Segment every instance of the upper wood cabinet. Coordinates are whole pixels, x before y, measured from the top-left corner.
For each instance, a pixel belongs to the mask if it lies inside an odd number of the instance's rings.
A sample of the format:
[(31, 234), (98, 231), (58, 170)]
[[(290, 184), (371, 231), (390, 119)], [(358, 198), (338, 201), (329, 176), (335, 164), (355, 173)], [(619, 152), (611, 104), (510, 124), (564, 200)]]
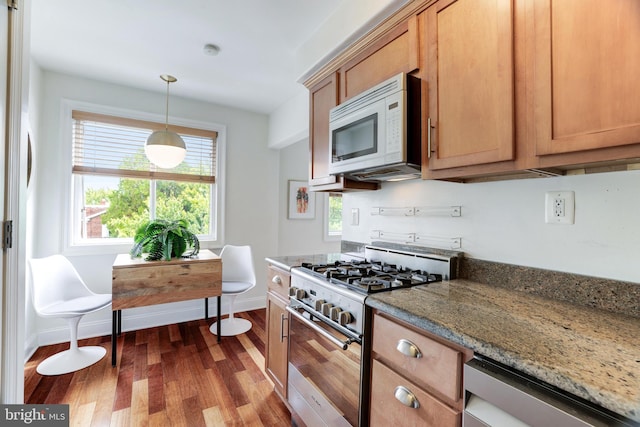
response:
[(635, 0), (424, 0), (408, 3), (396, 13), (339, 55), (311, 80), (312, 184), (341, 187), (340, 178), (328, 176), (328, 110), (333, 106), (402, 71), (414, 74), (423, 80), (422, 178), (464, 181), (561, 174), (571, 169), (596, 170), (619, 170), (640, 158), (640, 56), (640, 2)]
[(338, 105), (338, 77), (337, 73), (333, 73), (310, 89), (310, 185), (317, 185), (332, 184), (336, 183), (336, 177), (329, 174), (329, 113), (330, 109)]
[[(640, 21), (640, 3), (636, 0), (613, 0), (605, 2), (594, 0), (535, 0), (533, 4), (534, 52), (535, 71), (533, 88), (535, 139), (536, 154), (542, 156), (561, 153), (571, 153), (640, 143)], [(596, 157), (587, 160), (600, 160)]]
[(309, 87), (310, 95), (310, 184), (315, 191), (375, 190), (379, 188), (378, 183), (351, 181), (340, 175), (329, 175), (330, 152), (329, 117), (330, 109), (351, 97), (401, 72), (408, 73), (417, 70), (419, 62), (419, 54), (417, 18), (413, 16), (386, 31), (374, 41), (359, 48), (336, 71)]
[(339, 72), (340, 78), (340, 103), (401, 72), (409, 73), (418, 69), (420, 52), (419, 45), (419, 37), (416, 17), (412, 16), (393, 28), (340, 68)]
[(423, 27), (426, 70), (424, 77), (428, 82), (429, 94), (429, 120), (431, 128), (426, 130), (427, 135), (423, 147), (423, 164), (432, 170), (512, 160), (515, 156), (514, 141), (514, 10), (513, 0), (439, 0), (419, 15), (419, 24)]

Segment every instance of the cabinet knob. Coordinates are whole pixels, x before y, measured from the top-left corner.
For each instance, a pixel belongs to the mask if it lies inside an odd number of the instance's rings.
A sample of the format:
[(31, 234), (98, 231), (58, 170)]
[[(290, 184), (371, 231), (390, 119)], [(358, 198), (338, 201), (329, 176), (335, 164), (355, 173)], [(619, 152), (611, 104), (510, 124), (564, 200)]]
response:
[(278, 276), (277, 275), (272, 278), (272, 283), (276, 284), (277, 285), (281, 285), (282, 283), (282, 279)]
[(394, 395), (397, 400), (404, 405), (410, 408), (416, 409), (420, 407), (419, 401), (415, 395), (410, 390), (403, 386), (397, 386)]
[(421, 358), (422, 354), (419, 348), (415, 344), (408, 340), (404, 339), (399, 339), (396, 349), (400, 352), (406, 356), (414, 358)]

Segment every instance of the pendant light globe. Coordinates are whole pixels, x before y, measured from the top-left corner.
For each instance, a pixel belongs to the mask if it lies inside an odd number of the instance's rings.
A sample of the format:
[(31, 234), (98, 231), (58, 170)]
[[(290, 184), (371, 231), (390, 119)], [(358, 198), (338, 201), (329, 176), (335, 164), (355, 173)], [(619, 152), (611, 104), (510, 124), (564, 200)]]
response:
[(150, 162), (163, 169), (172, 169), (179, 165), (184, 159), (186, 155), (186, 145), (180, 136), (176, 133), (168, 130), (168, 115), (169, 93), (169, 84), (178, 81), (175, 77), (168, 75), (162, 75), (159, 77), (167, 83), (166, 110), (165, 130), (155, 131), (148, 137), (145, 146), (145, 154)]
[(172, 169), (179, 165), (184, 159), (186, 155), (186, 147), (184, 142), (178, 134), (167, 130), (163, 130), (154, 132), (149, 136), (145, 145), (145, 153), (150, 162), (163, 169)]

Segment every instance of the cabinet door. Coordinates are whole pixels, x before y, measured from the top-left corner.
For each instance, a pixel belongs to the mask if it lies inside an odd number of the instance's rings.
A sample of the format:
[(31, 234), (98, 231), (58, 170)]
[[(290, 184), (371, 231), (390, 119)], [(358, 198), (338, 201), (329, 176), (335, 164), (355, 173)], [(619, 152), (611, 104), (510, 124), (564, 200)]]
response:
[(640, 68), (640, 3), (636, 0), (535, 0), (534, 6), (535, 46), (534, 101), (536, 154), (540, 155), (572, 152), (625, 145), (640, 142), (640, 80), (638, 76)]
[(331, 184), (336, 182), (336, 177), (329, 174), (330, 137), (329, 136), (329, 110), (338, 104), (338, 78), (337, 73), (334, 73), (326, 78), (310, 89), (310, 185), (317, 185)]
[(287, 397), (287, 371), (288, 349), (288, 328), (289, 330), (288, 314), (285, 308), (287, 303), (275, 294), (268, 292), (267, 297), (266, 317), (267, 319), (267, 339), (265, 351), (265, 369), (268, 375), (274, 384), (274, 390), (285, 402)]
[(514, 159), (514, 101), (513, 0), (440, 0), (426, 10), (421, 18), (425, 27), (427, 72), (429, 91), (429, 109), (431, 128), (423, 154), (423, 164), (428, 163), (430, 169), (440, 169), (510, 160)]
[(340, 103), (401, 72), (409, 73), (418, 69), (419, 59), (419, 48), (417, 22), (417, 18), (413, 16), (396, 26), (353, 59), (345, 64), (340, 70), (341, 81), (340, 86), (341, 90)]

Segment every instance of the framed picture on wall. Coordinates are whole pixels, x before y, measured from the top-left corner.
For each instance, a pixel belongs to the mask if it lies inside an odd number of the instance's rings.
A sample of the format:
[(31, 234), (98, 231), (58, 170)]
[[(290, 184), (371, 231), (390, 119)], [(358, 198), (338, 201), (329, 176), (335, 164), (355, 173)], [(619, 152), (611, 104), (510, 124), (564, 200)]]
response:
[(297, 180), (289, 180), (288, 205), (288, 219), (313, 219), (315, 216), (315, 193), (309, 191), (309, 186), (307, 181)]

